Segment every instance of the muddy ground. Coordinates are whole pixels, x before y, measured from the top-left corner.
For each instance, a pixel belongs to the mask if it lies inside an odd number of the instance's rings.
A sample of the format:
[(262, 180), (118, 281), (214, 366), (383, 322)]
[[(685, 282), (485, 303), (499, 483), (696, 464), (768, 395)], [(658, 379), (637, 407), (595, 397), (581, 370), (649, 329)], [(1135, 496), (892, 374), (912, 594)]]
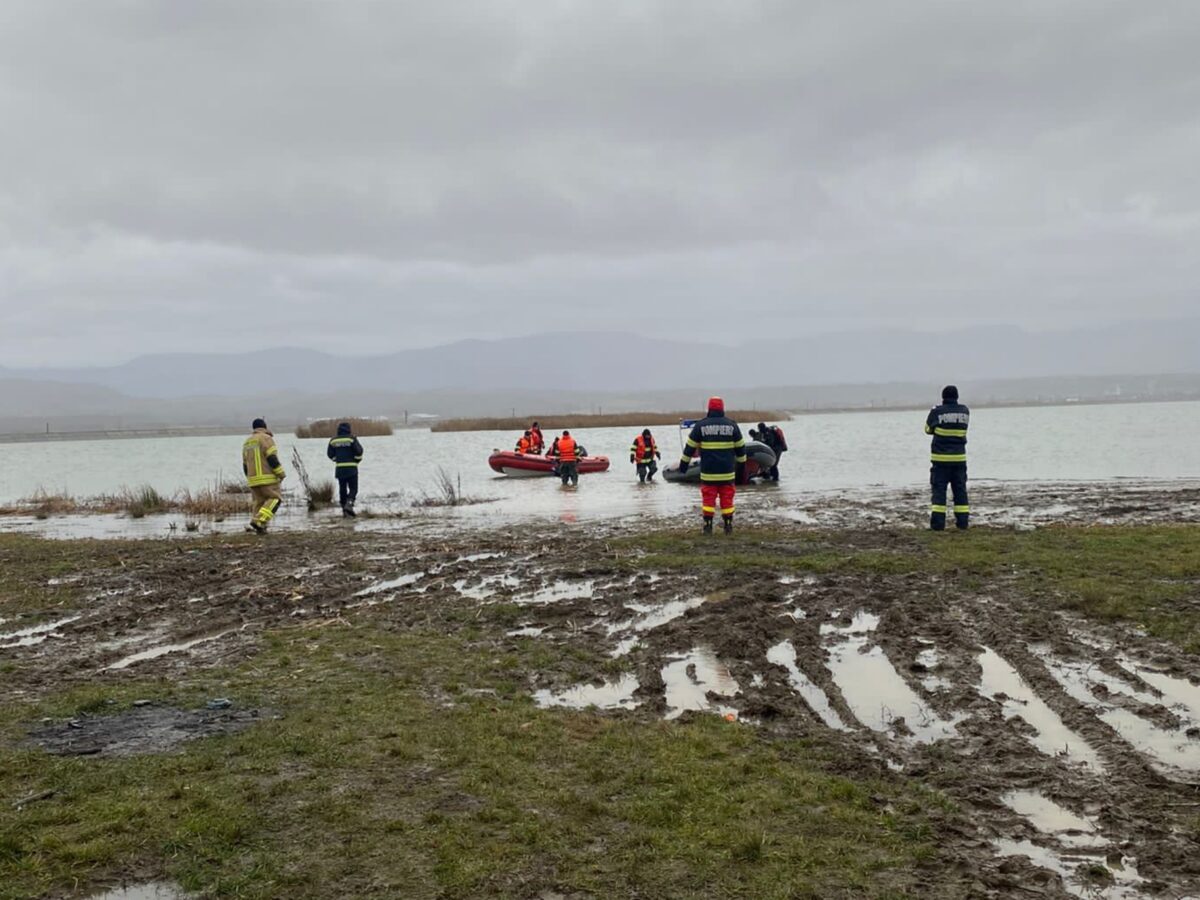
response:
[[(79, 590), (75, 604), (0, 623), (4, 697), (28, 703), (75, 685), (189, 674), (253, 657), (270, 631), (281, 627), (336, 628), (369, 621), (396, 630), (437, 627), (450, 610), (475, 610), (482, 644), (501, 656), (519, 641), (540, 641), (565, 663), (525, 673), (529, 693), (543, 705), (598, 706), (608, 715), (643, 717), (723, 716), (770, 737), (815, 735), (842, 748), (841, 765), (847, 775), (912, 779), (947, 795), (959, 811), (938, 837), (939, 857), (926, 874), (931, 892), (942, 877), (967, 885), (963, 897), (1200, 897), (1200, 686), (1198, 658), (1127, 623), (1087, 621), (1039, 597), (1016, 570), (982, 580), (908, 564), (925, 547), (905, 528), (836, 531), (752, 523), (731, 538), (678, 536), (678, 557), (609, 526), (430, 536), (350, 533), (230, 537), (154, 546), (131, 541), (116, 566), (61, 576)], [(126, 713), (119, 741), (87, 738), (95, 723), (31, 722), (31, 739), (57, 752), (168, 752), (182, 732), (251, 726), (254, 711), (171, 712), (140, 706)], [(1038, 496), (1038, 501), (1092, 509), (1091, 521), (1160, 515), (1162, 494), (1108, 490)], [(137, 747), (138, 716), (157, 721)], [(1200, 604), (1196, 581), (1183, 603)], [(1200, 493), (1177, 499), (1194, 509)], [(980, 531), (943, 539), (970, 542)]]

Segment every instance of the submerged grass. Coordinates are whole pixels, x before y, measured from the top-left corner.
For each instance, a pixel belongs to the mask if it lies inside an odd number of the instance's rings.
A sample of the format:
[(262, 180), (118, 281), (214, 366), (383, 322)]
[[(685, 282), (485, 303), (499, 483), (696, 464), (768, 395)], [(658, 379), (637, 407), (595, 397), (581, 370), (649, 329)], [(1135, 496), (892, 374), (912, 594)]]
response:
[[(149, 682), (89, 688), (49, 700), (36, 710), (20, 704), (0, 708), (0, 797), (23, 797), (54, 789), (55, 795), (0, 820), (0, 897), (23, 897), (95, 883), (128, 869), (162, 872), (191, 890), (247, 898), (536, 896), (541, 890), (606, 896), (903, 897), (917, 865), (933, 853), (929, 816), (942, 814), (941, 800), (885, 780), (855, 781), (837, 774), (836, 753), (816, 742), (761, 740), (755, 730), (706, 716), (676, 723), (536, 709), (528, 699), (524, 672), (540, 661), (515, 648), (503, 665), (462, 636), (414, 632), (401, 635), (362, 623), (356, 628), (288, 629), (268, 634), (263, 652), (242, 670), (197, 674), (193, 683)], [(244, 732), (195, 742), (176, 755), (104, 760), (56, 758), (10, 745), (24, 719), (121, 709), (133, 698), (153, 697), (193, 706), (216, 690), (245, 704), (268, 704), (282, 715)]]
[(32, 515), (39, 519), (76, 513), (123, 513), (133, 518), (178, 510), (190, 516), (220, 519), (246, 510), (248, 488), (235, 490), (229, 483), (194, 490), (183, 489), (172, 495), (163, 494), (149, 484), (134, 488), (124, 487), (118, 492), (79, 499), (63, 492), (49, 494), (41, 490), (12, 505), (0, 507), (0, 515), (23, 516)]

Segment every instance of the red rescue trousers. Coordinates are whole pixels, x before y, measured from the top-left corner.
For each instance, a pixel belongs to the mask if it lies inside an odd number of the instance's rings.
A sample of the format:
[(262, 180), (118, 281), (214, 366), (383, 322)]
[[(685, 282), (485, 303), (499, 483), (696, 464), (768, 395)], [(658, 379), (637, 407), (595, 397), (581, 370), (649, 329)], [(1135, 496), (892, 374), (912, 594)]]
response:
[(706, 518), (711, 518), (715, 514), (718, 497), (720, 501), (720, 510), (723, 516), (733, 516), (734, 510), (735, 484), (731, 481), (716, 483), (701, 483), (702, 515)]

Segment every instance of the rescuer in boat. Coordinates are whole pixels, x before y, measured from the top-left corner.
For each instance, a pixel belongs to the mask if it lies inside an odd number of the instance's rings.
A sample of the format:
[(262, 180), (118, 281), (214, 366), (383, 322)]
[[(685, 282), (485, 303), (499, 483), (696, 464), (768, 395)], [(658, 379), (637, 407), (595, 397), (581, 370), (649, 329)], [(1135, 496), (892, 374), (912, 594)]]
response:
[(578, 484), (578, 461), (586, 452), (573, 438), (568, 430), (564, 430), (561, 436), (555, 439), (549, 455), (557, 460), (557, 472), (564, 486), (570, 482), (573, 486)]
[(686, 442), (680, 463), (680, 470), (686, 472), (696, 451), (700, 453), (703, 532), (711, 535), (717, 504), (719, 500), (725, 534), (730, 534), (733, 529), (735, 486), (739, 471), (746, 464), (745, 442), (738, 424), (726, 417), (723, 398), (711, 397), (707, 404), (707, 417), (695, 423)]
[(925, 426), (925, 433), (931, 435), (931, 504), (930, 529), (937, 531), (945, 530), (947, 507), (947, 485), (953, 491), (953, 510), (956, 527), (961, 530), (967, 529), (969, 524), (969, 504), (967, 490), (967, 464), (966, 451), (969, 409), (958, 401), (959, 396), (957, 386), (949, 385), (942, 390), (942, 403), (929, 411)]
[(281, 503), (281, 483), (286, 476), (278, 456), (278, 450), (273, 435), (268, 429), (264, 419), (257, 418), (252, 421), (252, 434), (244, 441), (242, 453), (242, 465), (252, 497), (252, 515), (246, 530), (265, 534)]
[(515, 447), (516, 452), (521, 453), (530, 453), (537, 452), (533, 450), (534, 444), (530, 430), (526, 430), (523, 435), (518, 441)]
[(354, 508), (358, 489), (358, 468), (363, 456), (363, 449), (357, 438), (353, 436), (350, 422), (341, 422), (337, 428), (337, 435), (330, 439), (327, 449), (327, 457), (335, 463), (335, 476), (338, 484), (339, 501), (344, 517), (356, 517)]
[(527, 433), (531, 441), (531, 452), (539, 455), (545, 453), (545, 446), (544, 437), (539, 422), (534, 421)]
[(630, 462), (636, 464), (636, 470), (640, 482), (652, 481), (655, 474), (658, 470), (656, 459), (661, 459), (661, 455), (649, 428), (645, 428), (641, 433), (635, 437), (630, 450)]
[(783, 452), (787, 451), (788, 447), (782, 429), (778, 426), (768, 426), (761, 421), (757, 427), (757, 431), (751, 428), (750, 435), (751, 439), (760, 441), (775, 453), (776, 461), (764, 476), (765, 480), (779, 482), (779, 462)]

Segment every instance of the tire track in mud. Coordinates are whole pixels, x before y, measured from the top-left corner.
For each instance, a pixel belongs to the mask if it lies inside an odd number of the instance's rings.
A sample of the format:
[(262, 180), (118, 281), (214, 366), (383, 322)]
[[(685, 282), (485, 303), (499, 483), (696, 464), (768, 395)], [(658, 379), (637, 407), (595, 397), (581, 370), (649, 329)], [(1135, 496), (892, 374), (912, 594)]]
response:
[[(1115, 642), (1090, 626), (1038, 608), (1009, 586), (991, 584), (991, 593), (965, 597), (923, 576), (820, 575), (797, 587), (773, 575), (707, 585), (701, 579), (675, 594), (668, 576), (655, 586), (667, 605), (701, 598), (645, 634), (628, 650), (638, 683), (633, 689), (627, 675), (616, 682), (644, 713), (673, 716), (669, 686), (676, 659), (707, 656), (709, 669), (725, 669), (738, 690), (709, 690), (710, 711), (735, 714), (763, 728), (787, 734), (821, 734), (853, 745), (864, 768), (887, 768), (938, 787), (956, 800), (979, 826), (968, 854), (984, 886), (1002, 895), (1024, 888), (1091, 897), (1181, 897), (1200, 891), (1196, 840), (1186, 832), (1187, 810), (1200, 811), (1200, 689), (1188, 680), (1185, 655), (1131, 633), (1111, 629)], [(1083, 654), (1094, 678), (1067, 681), (1057, 655)], [(598, 608), (593, 597), (589, 609), (576, 604), (555, 611), (577, 620)], [(546, 616), (530, 620), (551, 639), (555, 628)], [(608, 641), (625, 638), (623, 631), (606, 631)], [(1140, 672), (1160, 682), (1157, 695)], [(696, 689), (712, 686), (693, 672)], [(567, 694), (559, 698), (578, 706), (581, 698)], [(629, 607), (617, 594), (609, 603)]]
[(234, 540), (157, 555), (132, 552), (126, 567), (80, 578), (80, 602), (38, 622), (6, 621), (6, 634), (49, 625), (43, 641), (0, 649), (0, 657), (22, 661), (5, 690), (24, 697), (73, 683), (190, 670), (254, 652), (263, 630), (360, 617), (396, 627), (436, 627), (449, 607), (477, 610), (498, 650), (524, 639), (582, 648), (625, 666), (618, 675), (598, 665), (590, 679), (579, 678), (579, 666), (528, 673), (530, 695), (541, 704), (608, 706), (634, 716), (727, 715), (768, 734), (815, 737), (842, 750), (836, 763), (846, 774), (913, 779), (946, 793), (962, 812), (942, 837), (939, 864), (975, 883), (978, 896), (1200, 897), (1200, 847), (1187, 822), (1200, 814), (1200, 688), (1188, 681), (1195, 660), (1129, 629), (1096, 626), (1048, 611), (1001, 577), (976, 592), (945, 578), (856, 571), (801, 575), (780, 569), (734, 574), (676, 570), (645, 571), (611, 553), (603, 540), (560, 541), (556, 532), (516, 536), (472, 534), (441, 541), (359, 537), (353, 549), (316, 540), (265, 544)]

